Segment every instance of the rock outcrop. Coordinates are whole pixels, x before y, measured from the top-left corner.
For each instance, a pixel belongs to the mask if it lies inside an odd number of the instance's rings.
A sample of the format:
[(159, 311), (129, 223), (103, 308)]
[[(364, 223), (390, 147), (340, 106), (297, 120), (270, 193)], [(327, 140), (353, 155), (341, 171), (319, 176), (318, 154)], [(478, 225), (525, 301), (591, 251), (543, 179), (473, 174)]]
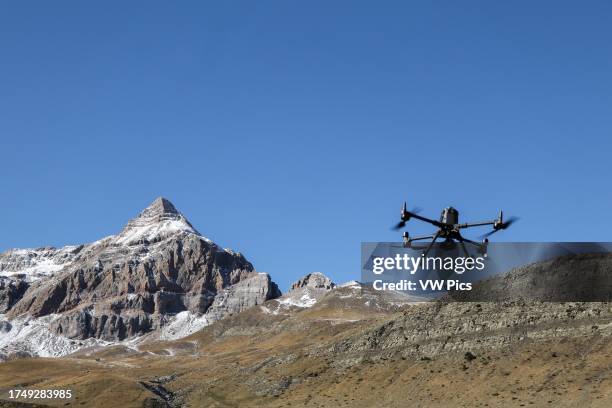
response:
[(272, 282), (268, 274), (259, 273), (219, 292), (207, 312), (207, 316), (213, 321), (219, 320), (227, 316), (233, 315), (253, 306), (262, 304), (267, 300), (280, 297), (281, 293), (276, 284)]
[(326, 276), (318, 271), (304, 276), (297, 281), (293, 283), (289, 291), (284, 295), (277, 299), (276, 310), (280, 311), (278, 308), (296, 307), (305, 308), (313, 306), (329, 292), (337, 286)]
[(307, 287), (311, 288), (320, 289), (330, 290), (334, 288), (336, 284), (332, 282), (329, 278), (322, 273), (318, 272), (314, 272), (306, 275), (291, 285), (291, 290), (296, 290), (300, 288)]
[(13, 279), (2, 277), (0, 277), (0, 313), (6, 313), (24, 294), (28, 287), (28, 283), (22, 279)]

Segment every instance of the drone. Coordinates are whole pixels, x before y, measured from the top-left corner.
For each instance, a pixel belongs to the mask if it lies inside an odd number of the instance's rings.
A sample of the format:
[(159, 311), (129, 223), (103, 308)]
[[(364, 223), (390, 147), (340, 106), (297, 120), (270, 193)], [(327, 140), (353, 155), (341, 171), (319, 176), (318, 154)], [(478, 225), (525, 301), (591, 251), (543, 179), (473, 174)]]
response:
[[(476, 247), (478, 251), (485, 257), (487, 256), (487, 246), (489, 242), (488, 237), (497, 232), (508, 228), (519, 219), (513, 216), (505, 221), (501, 210), (496, 220), (471, 223), (459, 223), (459, 211), (452, 207), (443, 208), (439, 221), (418, 215), (421, 209), (416, 208), (411, 211), (407, 211), (407, 204), (405, 201), (400, 213), (400, 221), (392, 229), (399, 230), (405, 227), (407, 222), (412, 218), (431, 224), (439, 229), (433, 235), (429, 235), (416, 237), (411, 237), (406, 230), (403, 234), (403, 247), (407, 248), (426, 249), (422, 256), (427, 256), (428, 253), (439, 238), (444, 239), (443, 246), (449, 248), (455, 247), (458, 241), (465, 255), (470, 255), (465, 245), (467, 243)], [(490, 225), (494, 228), (481, 236), (483, 242), (478, 242), (462, 237), (461, 230), (474, 227), (488, 226)], [(413, 241), (420, 241), (432, 239), (429, 245), (425, 247), (415, 248), (412, 244)]]

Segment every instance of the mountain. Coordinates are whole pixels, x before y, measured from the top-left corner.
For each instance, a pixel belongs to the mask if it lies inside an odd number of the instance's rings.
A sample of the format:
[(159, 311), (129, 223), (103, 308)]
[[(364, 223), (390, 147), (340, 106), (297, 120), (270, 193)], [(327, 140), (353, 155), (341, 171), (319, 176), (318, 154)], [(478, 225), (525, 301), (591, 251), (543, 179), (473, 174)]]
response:
[[(166, 198), (158, 198), (127, 224), (120, 233), (89, 244), (60, 248), (45, 248), (8, 251), (0, 255), (0, 307), (5, 315), (0, 322), (0, 353), (6, 358), (15, 353), (37, 355), (60, 355), (97, 344), (138, 339), (179, 321), (190, 320), (193, 324), (190, 330), (196, 330), (219, 319), (281, 295), (276, 285), (267, 274), (257, 273), (243, 255), (221, 247), (199, 233), (179, 211)], [(182, 335), (190, 334), (183, 329)]]

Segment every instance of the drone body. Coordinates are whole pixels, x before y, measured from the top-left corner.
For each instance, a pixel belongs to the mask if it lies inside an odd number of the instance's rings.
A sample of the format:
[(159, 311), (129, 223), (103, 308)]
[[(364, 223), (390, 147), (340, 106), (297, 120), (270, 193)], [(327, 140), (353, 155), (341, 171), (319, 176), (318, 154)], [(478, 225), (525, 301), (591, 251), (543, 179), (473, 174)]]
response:
[[(518, 219), (513, 216), (505, 222), (503, 218), (503, 212), (500, 211), (498, 218), (494, 220), (474, 223), (459, 223), (459, 213), (454, 207), (448, 207), (443, 210), (438, 221), (418, 215), (418, 210), (408, 211), (405, 201), (400, 213), (401, 221), (393, 228), (398, 230), (404, 227), (411, 218), (417, 219), (431, 224), (437, 228), (437, 231), (431, 235), (416, 237), (412, 237), (406, 232), (403, 233), (403, 237), (404, 247), (410, 248), (413, 241), (431, 240), (430, 244), (425, 248), (424, 256), (426, 256), (438, 238), (444, 239), (444, 243), (450, 246), (454, 246), (457, 241), (460, 244), (464, 252), (468, 254), (465, 243), (469, 243), (477, 248), (479, 252), (486, 256), (486, 252), (488, 241), (487, 237), (498, 231), (506, 229)], [(461, 230), (473, 227), (485, 226), (491, 225), (493, 230), (483, 235), (484, 239), (481, 243), (462, 237)]]

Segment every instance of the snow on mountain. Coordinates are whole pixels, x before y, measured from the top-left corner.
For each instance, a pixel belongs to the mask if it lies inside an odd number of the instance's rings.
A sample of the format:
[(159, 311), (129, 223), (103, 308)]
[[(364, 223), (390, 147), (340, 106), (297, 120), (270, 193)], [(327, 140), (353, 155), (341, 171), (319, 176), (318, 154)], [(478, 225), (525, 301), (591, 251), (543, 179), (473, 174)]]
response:
[(207, 238), (202, 236), (189, 222), (182, 214), (177, 211), (173, 204), (164, 198), (158, 198), (148, 207), (140, 213), (138, 217), (130, 221), (119, 235), (113, 239), (113, 243), (117, 245), (134, 245), (142, 243), (149, 243), (156, 242), (164, 238), (180, 232), (197, 235), (200, 238), (208, 242), (213, 242)]
[(337, 286), (342, 288), (346, 287), (349, 288), (360, 289), (362, 288), (362, 284), (359, 282), (355, 280), (352, 280), (339, 285)]
[(160, 223), (156, 223), (134, 227), (123, 232), (119, 235), (115, 241), (116, 244), (121, 245), (131, 245), (146, 241), (150, 242), (171, 234), (182, 231), (195, 234), (197, 233), (181, 220), (166, 220)]
[(52, 332), (49, 328), (50, 324), (60, 317), (56, 313), (38, 318), (32, 318), (25, 316), (7, 321), (3, 315), (0, 315), (0, 361), (11, 355), (50, 357), (58, 357), (66, 355), (76, 351), (84, 347), (99, 346), (109, 344), (111, 342), (105, 342), (98, 339), (76, 340), (72, 340)]
[[(175, 207), (166, 198), (158, 198), (135, 218), (129, 221), (123, 230), (117, 236), (110, 236), (88, 244), (80, 245), (72, 245), (61, 248), (46, 247), (34, 249), (12, 249), (0, 254), (0, 276), (21, 278), (29, 282), (53, 275), (69, 266), (78, 258), (83, 258), (100, 247), (123, 248), (127, 250), (115, 249), (108, 249), (109, 256), (117, 259), (135, 254), (139, 254), (141, 258), (154, 251), (154, 244), (162, 241), (179, 233), (191, 234), (208, 243), (214, 244), (211, 240), (201, 235)], [(229, 250), (223, 250), (229, 253), (234, 253)]]
[(300, 294), (299, 298), (295, 296), (288, 295), (288, 296), (277, 299), (278, 303), (283, 305), (294, 306), (303, 308), (307, 308), (313, 306), (317, 301), (316, 295), (311, 294), (309, 288), (305, 288)]
[(176, 340), (188, 336), (209, 325), (211, 322), (208, 316), (195, 314), (189, 311), (184, 311), (173, 316), (167, 324), (163, 326), (159, 333), (159, 340)]
[(28, 282), (32, 282), (55, 273), (61, 270), (73, 261), (80, 248), (79, 246), (68, 246), (58, 249), (54, 248), (22, 249), (13, 249), (0, 254), (0, 276), (23, 278)]

